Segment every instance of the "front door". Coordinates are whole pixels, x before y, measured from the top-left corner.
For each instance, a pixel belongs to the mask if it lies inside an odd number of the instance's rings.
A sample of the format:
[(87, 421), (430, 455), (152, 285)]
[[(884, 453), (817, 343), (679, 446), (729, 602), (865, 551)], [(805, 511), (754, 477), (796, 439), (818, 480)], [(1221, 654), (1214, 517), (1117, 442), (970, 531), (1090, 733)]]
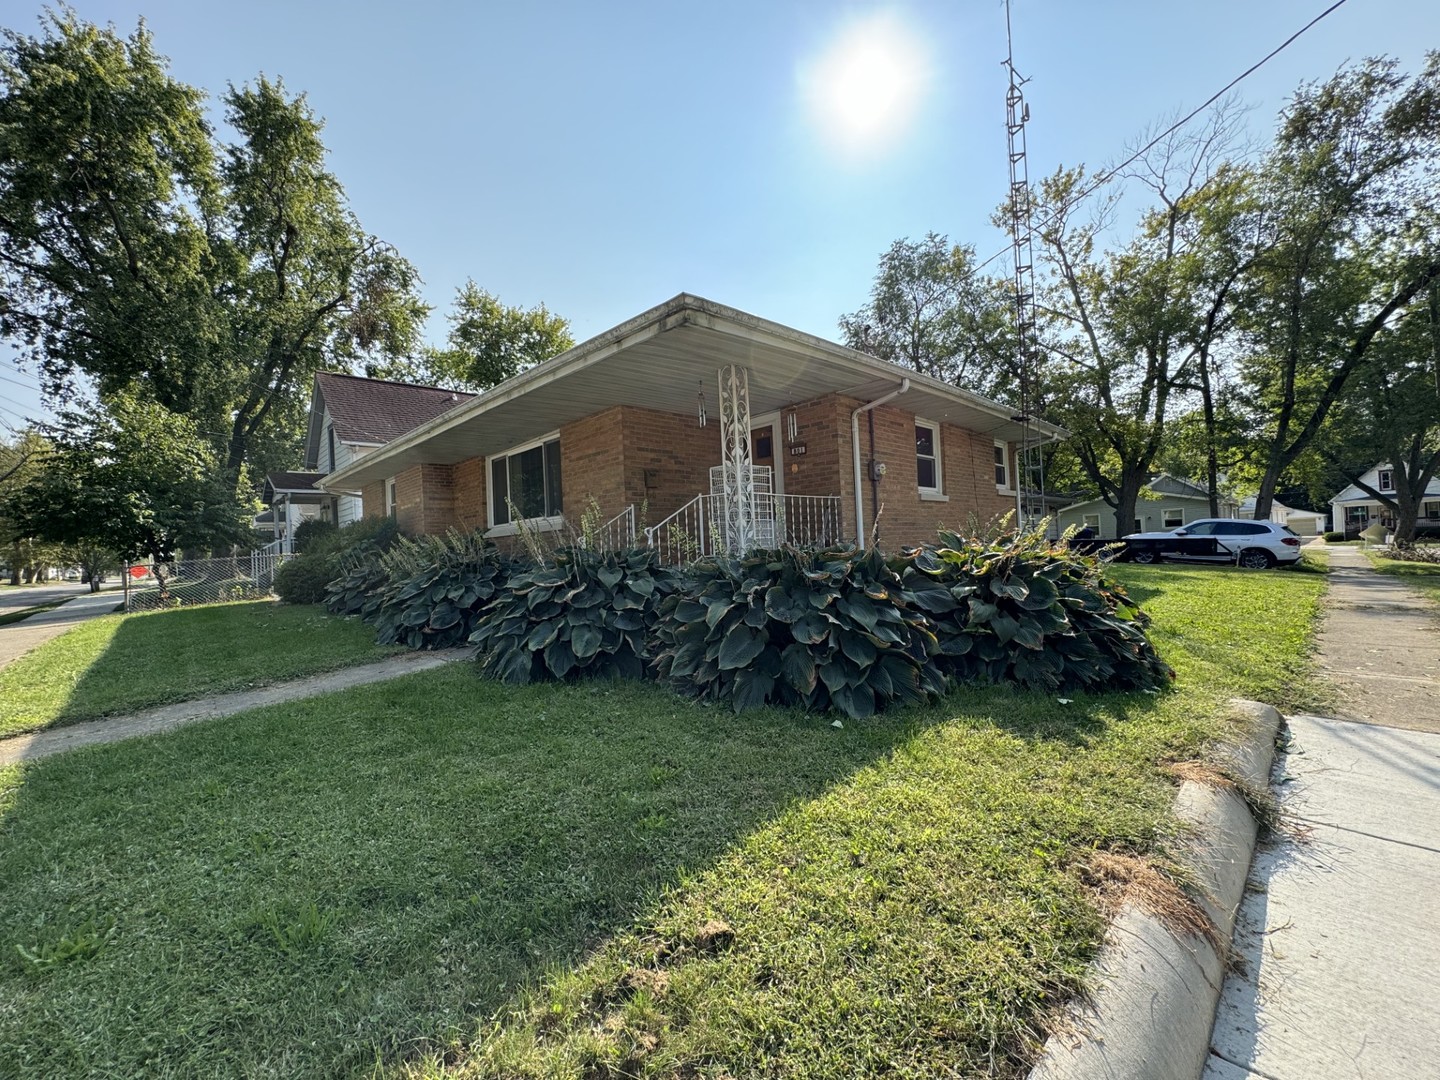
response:
[(774, 450), (773, 425), (768, 425), (752, 429), (751, 436), (752, 443), (751, 448), (752, 464), (756, 466), (764, 466), (772, 469), (772, 476), (775, 462)]

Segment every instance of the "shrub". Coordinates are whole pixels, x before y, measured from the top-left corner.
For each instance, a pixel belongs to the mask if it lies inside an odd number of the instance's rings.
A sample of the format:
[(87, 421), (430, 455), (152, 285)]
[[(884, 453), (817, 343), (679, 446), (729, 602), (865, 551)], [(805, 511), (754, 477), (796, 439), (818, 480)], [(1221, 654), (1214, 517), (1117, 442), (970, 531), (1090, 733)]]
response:
[(675, 590), (676, 572), (660, 565), (653, 550), (639, 549), (599, 552), (581, 547), (567, 547), (550, 554), (551, 564), (537, 566), (512, 577), (508, 588), (486, 612), (470, 638), (483, 674), (510, 683), (594, 677), (644, 677), (650, 657), (648, 638), (658, 616), (659, 605)]
[(274, 590), (283, 602), (295, 604), (314, 604), (323, 602), (326, 598), (326, 588), (333, 575), (333, 568), (329, 559), (322, 556), (304, 555), (287, 559), (276, 571), (274, 578)]
[(334, 522), (317, 518), (303, 520), (296, 528), (292, 538), (294, 551), (298, 554), (306, 554), (318, 543), (323, 544), (340, 531)]
[(378, 603), (362, 602), (361, 615), (373, 614), (379, 644), (402, 644), (414, 649), (454, 648), (468, 639), (478, 619), (508, 582), (515, 560), (501, 554), (478, 532), (466, 534), (453, 529), (443, 537), (400, 542), (388, 552), (379, 554), (374, 561), (375, 576), (384, 575), (385, 583), (378, 591)]
[(923, 616), (905, 590), (899, 575), (877, 551), (840, 546), (754, 552), (740, 559), (716, 557), (695, 564), (690, 587), (664, 601), (657, 629), (657, 670), (677, 689), (692, 696), (728, 702), (737, 712), (766, 704), (797, 705), (816, 711), (834, 708), (853, 718), (865, 718), (892, 704), (917, 701), (944, 690), (944, 678), (929, 657), (938, 645)]
[(913, 549), (895, 559), (909, 594), (928, 615), (940, 645), (936, 661), (945, 673), (963, 681), (1015, 682), (1027, 688), (1053, 691), (1155, 689), (1174, 677), (1170, 668), (1160, 659), (1143, 631), (1149, 619), (1130, 601), (1122, 586), (1105, 577), (1100, 560), (1049, 542), (1039, 531), (1000, 541), (968, 539), (942, 531), (939, 546)]
[(372, 622), (384, 597), (384, 590), (391, 577), (383, 559), (383, 551), (372, 545), (365, 545), (344, 560), (344, 566), (327, 585), (324, 602), (327, 610), (336, 615), (357, 615), (367, 622)]
[(1323, 534), (1324, 540), (1328, 543), (1338, 543), (1343, 542), (1347, 539), (1344, 531), (1328, 531)]

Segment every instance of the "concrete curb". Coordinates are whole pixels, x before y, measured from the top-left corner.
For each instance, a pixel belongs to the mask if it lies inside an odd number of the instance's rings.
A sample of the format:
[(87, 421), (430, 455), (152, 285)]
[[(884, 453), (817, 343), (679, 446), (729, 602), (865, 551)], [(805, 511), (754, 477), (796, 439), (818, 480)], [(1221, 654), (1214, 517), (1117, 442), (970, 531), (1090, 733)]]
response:
[[(1094, 991), (1088, 1000), (1070, 1006), (1066, 1030), (1050, 1037), (1028, 1080), (1198, 1080), (1205, 1066), (1216, 1009), (1224, 980), (1225, 955), (1203, 939), (1176, 936), (1154, 916), (1127, 904), (1111, 925), (1094, 966)], [(1185, 827), (1184, 859), (1204, 891), (1203, 904), (1227, 951), (1257, 837), (1257, 826), (1243, 798), (1233, 790), (1186, 780), (1177, 794), (1174, 811)], [(1234, 701), (1234, 707), (1247, 721), (1246, 737), (1226, 763), (1236, 779), (1258, 791), (1267, 789), (1281, 717), (1273, 707), (1252, 701)]]

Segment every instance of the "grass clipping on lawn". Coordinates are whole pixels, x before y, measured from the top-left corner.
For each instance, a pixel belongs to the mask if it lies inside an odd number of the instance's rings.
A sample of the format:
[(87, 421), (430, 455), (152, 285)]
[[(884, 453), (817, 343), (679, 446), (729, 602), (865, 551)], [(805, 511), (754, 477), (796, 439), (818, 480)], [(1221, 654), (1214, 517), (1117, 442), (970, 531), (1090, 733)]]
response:
[[(940, 702), (833, 729), (827, 716), (696, 707), (653, 685), (603, 683), (510, 688), (481, 680), (461, 665), (125, 744), (63, 755), (0, 775), (0, 1044), (35, 1075), (200, 1075), (540, 1077), (1022, 1077), (1063, 1001), (1080, 990), (1105, 928), (1104, 896), (1123, 875), (1103, 858), (1120, 854), (1162, 864), (1172, 833), (1173, 780), (1164, 763), (1197, 758), (1227, 727), (1224, 698), (1236, 693), (1303, 705), (1285, 692), (1305, 685), (1308, 633), (1323, 580), (1317, 575), (1156, 567), (1123, 570), (1130, 592), (1153, 613), (1156, 643), (1179, 677), (1172, 693), (1057, 697), (993, 688), (961, 689)], [(67, 958), (40, 972), (14, 946), (31, 956)]]

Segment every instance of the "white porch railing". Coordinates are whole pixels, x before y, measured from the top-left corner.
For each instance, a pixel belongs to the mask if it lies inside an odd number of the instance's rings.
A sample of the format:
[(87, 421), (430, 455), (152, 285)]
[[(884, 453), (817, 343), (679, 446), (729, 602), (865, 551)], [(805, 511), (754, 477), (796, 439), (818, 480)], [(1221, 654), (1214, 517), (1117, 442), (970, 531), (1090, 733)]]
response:
[(636, 511), (633, 503), (612, 518), (590, 531), (585, 530), (582, 525), (582, 543), (601, 551), (619, 551), (636, 547)]
[[(644, 530), (646, 545), (656, 551), (663, 563), (680, 564), (713, 554), (741, 554), (726, 519), (723, 493), (700, 494), (660, 522)], [(844, 541), (840, 496), (756, 494), (756, 548), (765, 549), (788, 544), (834, 544)]]

